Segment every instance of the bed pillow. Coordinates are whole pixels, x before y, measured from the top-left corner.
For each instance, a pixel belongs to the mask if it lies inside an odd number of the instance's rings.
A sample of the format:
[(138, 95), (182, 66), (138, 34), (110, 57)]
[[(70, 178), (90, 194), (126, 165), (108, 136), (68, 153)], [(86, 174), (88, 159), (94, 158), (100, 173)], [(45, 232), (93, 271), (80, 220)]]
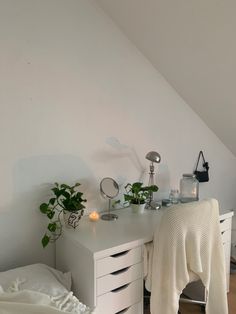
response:
[(0, 286), (6, 291), (16, 280), (21, 283), (19, 285), (19, 290), (27, 289), (41, 292), (53, 296), (57, 296), (63, 294), (67, 292), (71, 289), (71, 273), (63, 273), (59, 271), (44, 264), (34, 264), (12, 269), (4, 272), (0, 272)]

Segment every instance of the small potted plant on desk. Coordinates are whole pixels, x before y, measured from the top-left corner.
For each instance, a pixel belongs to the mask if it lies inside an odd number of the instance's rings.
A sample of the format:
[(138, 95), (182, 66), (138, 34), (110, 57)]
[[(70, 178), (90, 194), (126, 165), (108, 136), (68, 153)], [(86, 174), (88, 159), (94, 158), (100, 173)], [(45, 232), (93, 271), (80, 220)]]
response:
[(64, 218), (65, 226), (71, 228), (77, 228), (79, 221), (83, 215), (85, 206), (82, 204), (88, 200), (81, 198), (83, 197), (83, 193), (77, 190), (81, 183), (76, 183), (72, 186), (65, 184), (61, 184), (55, 183), (53, 188), (50, 190), (53, 192), (53, 196), (49, 200), (47, 203), (42, 203), (39, 208), (42, 213), (48, 217), (49, 221), (46, 232), (41, 241), (44, 248), (50, 243), (54, 242), (61, 236), (62, 232), (62, 219), (61, 215), (63, 214)]
[(143, 183), (139, 182), (136, 182), (132, 184), (128, 183), (125, 187), (126, 194), (125, 192), (124, 197), (125, 202), (129, 202), (131, 209), (132, 207), (133, 212), (137, 212), (142, 213), (144, 210), (146, 203), (146, 202), (150, 196), (151, 193), (156, 192), (158, 191), (158, 187), (155, 185), (147, 186), (143, 186)]

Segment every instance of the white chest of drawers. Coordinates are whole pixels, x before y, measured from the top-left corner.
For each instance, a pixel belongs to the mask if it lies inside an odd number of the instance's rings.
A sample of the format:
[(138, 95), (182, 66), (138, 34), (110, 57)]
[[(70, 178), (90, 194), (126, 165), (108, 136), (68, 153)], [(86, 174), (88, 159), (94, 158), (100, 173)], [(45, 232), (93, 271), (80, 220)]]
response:
[(73, 290), (82, 302), (88, 305), (92, 308), (96, 307), (96, 314), (104, 314), (123, 313), (119, 311), (127, 311), (124, 313), (142, 313), (143, 278), (142, 273), (142, 250), (141, 246), (134, 247), (117, 253), (115, 249), (113, 254), (109, 255), (99, 259), (95, 259), (86, 252), (86, 249), (79, 246), (64, 237), (57, 246), (57, 267), (64, 270), (71, 270), (73, 278)]
[[(71, 271), (73, 283), (72, 289), (82, 302), (86, 304), (92, 308), (96, 308), (96, 314), (143, 314), (143, 277), (142, 254), (142, 245), (152, 240), (154, 230), (157, 223), (160, 218), (158, 211), (147, 210), (144, 214), (134, 214), (129, 208), (117, 211), (119, 218), (117, 221), (103, 221), (93, 222), (89, 221), (88, 217), (84, 217), (78, 229), (74, 230), (65, 230), (63, 235), (56, 245), (56, 264), (57, 268), (63, 271)], [(232, 212), (228, 212), (220, 215), (222, 237), (225, 250), (227, 272), (229, 276), (230, 245)]]
[(154, 211), (146, 211), (143, 215), (134, 214), (129, 208), (117, 211), (119, 217), (117, 221), (106, 221), (100, 220), (96, 222), (89, 221), (88, 217), (84, 217), (79, 227), (75, 230), (65, 230), (63, 235), (56, 245), (56, 265), (58, 269), (72, 272), (73, 286), (73, 290), (80, 300), (92, 308), (96, 308), (96, 314), (113, 314), (118, 313), (135, 314), (142, 313), (143, 303), (143, 276), (142, 253), (142, 245), (147, 242), (151, 241), (156, 224), (159, 218), (158, 212)]
[(227, 291), (229, 291), (230, 270), (230, 262), (231, 242), (231, 238), (232, 222), (232, 218), (233, 212), (231, 216), (227, 216), (221, 215), (220, 220), (220, 225), (222, 237), (223, 245), (224, 246), (225, 260), (226, 277), (227, 283)]

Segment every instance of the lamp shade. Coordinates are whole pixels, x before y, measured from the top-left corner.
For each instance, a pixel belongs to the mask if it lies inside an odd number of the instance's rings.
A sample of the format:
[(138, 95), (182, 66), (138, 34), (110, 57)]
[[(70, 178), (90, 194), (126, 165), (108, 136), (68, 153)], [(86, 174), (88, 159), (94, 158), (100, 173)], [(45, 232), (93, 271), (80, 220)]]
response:
[(154, 151), (150, 151), (150, 153), (149, 151), (145, 157), (147, 159), (151, 161), (151, 162), (160, 163), (161, 159), (161, 158), (160, 154)]

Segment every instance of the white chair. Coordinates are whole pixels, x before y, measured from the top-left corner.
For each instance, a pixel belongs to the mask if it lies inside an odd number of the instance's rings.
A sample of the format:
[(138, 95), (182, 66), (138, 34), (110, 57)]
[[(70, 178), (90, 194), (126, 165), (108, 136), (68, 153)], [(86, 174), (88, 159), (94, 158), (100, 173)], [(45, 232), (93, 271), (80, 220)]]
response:
[[(185, 204), (179, 204), (163, 210), (163, 215), (160, 223), (155, 232), (154, 236), (151, 261), (146, 282), (146, 286), (151, 292), (151, 300), (150, 302), (151, 314), (174, 314), (178, 313), (178, 309), (180, 296), (183, 290), (189, 282), (200, 278), (206, 290), (207, 297), (206, 304), (206, 314), (227, 314), (228, 310), (226, 288), (226, 281), (224, 255), (219, 223), (219, 211), (218, 202), (213, 199)], [(198, 301), (189, 301), (195, 303)]]

